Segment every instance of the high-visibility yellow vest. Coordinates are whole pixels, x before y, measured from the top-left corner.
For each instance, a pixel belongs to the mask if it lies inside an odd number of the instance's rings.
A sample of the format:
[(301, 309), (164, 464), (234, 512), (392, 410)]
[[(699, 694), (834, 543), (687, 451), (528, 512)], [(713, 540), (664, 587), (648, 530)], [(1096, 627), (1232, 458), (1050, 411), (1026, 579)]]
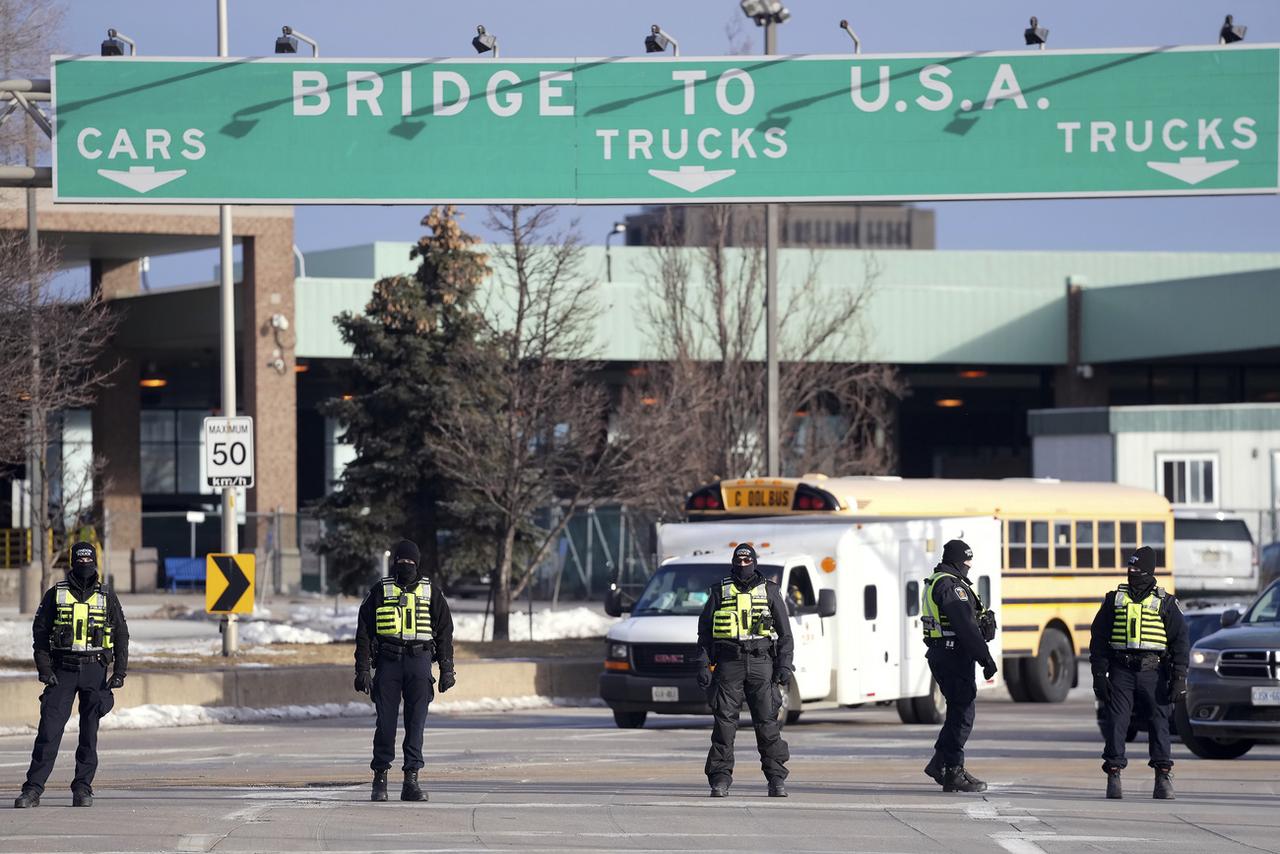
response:
[(73, 594), (69, 582), (63, 581), (55, 585), (55, 615), (50, 642), (51, 650), (80, 653), (101, 653), (113, 648), (112, 630), (107, 613), (107, 599), (99, 587), (95, 587), (87, 600), (81, 601)]
[(921, 621), (926, 641), (944, 638), (955, 637), (955, 632), (951, 629), (949, 619), (937, 604), (933, 594), (936, 583), (944, 577), (948, 577), (961, 584), (970, 597), (976, 614), (981, 614), (985, 608), (977, 594), (964, 578), (952, 573), (937, 571), (925, 581), (921, 606), (922, 612)]
[(1115, 607), (1111, 638), (1111, 648), (1119, 650), (1137, 650), (1164, 651), (1169, 643), (1161, 614), (1161, 608), (1165, 595), (1162, 589), (1156, 588), (1141, 601), (1136, 601), (1132, 598), (1127, 584), (1121, 584), (1115, 594)]
[(431, 587), (429, 580), (423, 579), (411, 589), (405, 590), (398, 586), (393, 576), (382, 579), (382, 603), (376, 609), (376, 632), (379, 637), (392, 638), (406, 642), (431, 640), (433, 636), (430, 613)]
[(769, 606), (766, 580), (762, 579), (759, 584), (745, 592), (739, 592), (732, 578), (723, 579), (720, 606), (712, 614), (712, 634), (714, 639), (738, 641), (776, 639), (777, 634), (772, 625), (771, 614)]

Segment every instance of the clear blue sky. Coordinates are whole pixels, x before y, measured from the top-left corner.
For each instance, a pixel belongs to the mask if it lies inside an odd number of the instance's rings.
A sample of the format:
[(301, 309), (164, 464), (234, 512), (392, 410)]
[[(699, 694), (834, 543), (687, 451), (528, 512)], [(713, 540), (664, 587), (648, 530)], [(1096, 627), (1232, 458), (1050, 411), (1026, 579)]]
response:
[[(469, 42), (478, 23), (499, 37), (503, 56), (597, 56), (641, 53), (649, 25), (656, 22), (679, 39), (683, 55), (721, 55), (736, 41), (761, 49), (761, 33), (741, 16), (737, 0), (474, 0), (464, 3), (417, 0), (228, 0), (231, 55), (268, 54), (282, 24), (289, 24), (319, 40), (323, 56), (473, 56)], [(956, 51), (1021, 48), (1021, 33), (1033, 13), (1051, 30), (1049, 46), (1079, 48), (1212, 43), (1227, 11), (1249, 27), (1249, 42), (1280, 42), (1280, 3), (1275, 0), (1230, 0), (1222, 4), (1193, 0), (1079, 0), (1071, 3), (1022, 2), (1018, 0), (897, 0), (875, 3), (792, 0), (792, 18), (779, 31), (781, 53), (840, 53), (851, 46), (836, 22), (848, 16), (867, 52)], [(1038, 249), (1280, 251), (1280, 197), (1249, 197), (948, 203), (928, 205), (938, 211), (938, 246), (950, 249)], [(216, 53), (215, 0), (71, 0), (60, 43), (71, 52), (95, 52), (109, 25), (131, 35), (149, 55), (211, 55)], [(424, 210), (413, 207), (316, 207), (297, 208), (297, 242), (304, 251), (383, 240), (415, 240)], [(630, 209), (585, 206), (575, 211), (587, 242), (601, 243), (610, 226)], [(470, 215), (468, 226), (483, 234), (483, 210)], [(208, 274), (203, 258), (200, 272), (167, 271), (184, 279)]]

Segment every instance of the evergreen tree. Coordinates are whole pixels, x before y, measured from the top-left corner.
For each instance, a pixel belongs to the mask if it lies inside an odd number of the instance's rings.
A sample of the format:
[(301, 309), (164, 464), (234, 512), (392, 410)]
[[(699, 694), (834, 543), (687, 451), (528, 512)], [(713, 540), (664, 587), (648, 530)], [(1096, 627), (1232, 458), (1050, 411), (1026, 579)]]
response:
[(345, 312), (336, 319), (343, 339), (353, 347), (346, 394), (325, 404), (321, 411), (344, 426), (343, 440), (354, 446), (356, 457), (346, 468), (337, 489), (320, 502), (317, 509), (327, 528), (319, 550), (329, 557), (337, 583), (345, 593), (358, 593), (380, 569), (380, 553), (401, 536), (413, 539), (422, 549), (423, 569), (439, 580), (447, 566), (438, 544), (440, 532), (454, 530), (450, 540), (460, 554), (472, 553), (466, 535), (484, 532), (484, 518), (475, 518), (468, 493), (441, 471), (435, 450), (439, 414), (448, 402), (470, 394), (462, 367), (481, 325), (475, 304), (477, 289), (490, 272), (486, 256), (472, 248), (479, 240), (462, 230), (454, 208), (433, 208), (421, 223), (429, 229), (410, 254), (421, 262), (414, 276), (393, 276), (378, 280), (363, 314)]

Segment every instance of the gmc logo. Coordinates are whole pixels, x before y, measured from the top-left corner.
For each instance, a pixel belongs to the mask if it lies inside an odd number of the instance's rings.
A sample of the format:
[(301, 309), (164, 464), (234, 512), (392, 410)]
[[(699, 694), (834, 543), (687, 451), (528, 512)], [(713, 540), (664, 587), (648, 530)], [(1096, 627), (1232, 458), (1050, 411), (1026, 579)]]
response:
[(663, 653), (654, 654), (654, 662), (658, 664), (683, 664), (685, 660), (684, 654)]

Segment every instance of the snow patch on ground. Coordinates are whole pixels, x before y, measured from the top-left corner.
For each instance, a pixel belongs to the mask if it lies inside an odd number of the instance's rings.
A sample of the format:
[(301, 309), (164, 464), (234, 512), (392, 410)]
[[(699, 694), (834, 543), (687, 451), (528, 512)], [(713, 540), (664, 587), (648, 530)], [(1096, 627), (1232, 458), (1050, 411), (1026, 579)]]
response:
[[(528, 612), (511, 614), (509, 625), (510, 641), (536, 641), (604, 637), (617, 620), (598, 613), (586, 607), (576, 607), (563, 610), (547, 610), (535, 611), (533, 617), (533, 634), (531, 639)], [(493, 619), (491, 614), (485, 620), (485, 614), (454, 614), (454, 639), (460, 641), (472, 641), (491, 640), (493, 632)]]

